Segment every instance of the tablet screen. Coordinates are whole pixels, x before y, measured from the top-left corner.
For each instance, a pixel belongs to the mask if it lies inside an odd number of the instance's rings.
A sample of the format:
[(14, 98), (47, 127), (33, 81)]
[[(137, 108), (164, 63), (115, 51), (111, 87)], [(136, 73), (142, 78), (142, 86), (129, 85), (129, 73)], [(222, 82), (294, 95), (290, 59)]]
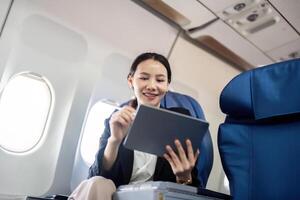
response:
[(185, 140), (189, 139), (192, 141), (194, 152), (200, 147), (200, 144), (204, 135), (208, 130), (208, 122), (189, 116), (182, 114), (159, 108), (152, 107), (144, 105), (140, 105), (137, 110), (135, 118), (128, 132), (127, 136), (124, 141), (124, 144), (126, 148), (134, 150), (138, 150), (144, 152), (153, 154), (158, 156), (162, 156), (166, 151), (164, 146), (169, 145), (175, 150), (174, 140), (178, 139), (186, 150)]

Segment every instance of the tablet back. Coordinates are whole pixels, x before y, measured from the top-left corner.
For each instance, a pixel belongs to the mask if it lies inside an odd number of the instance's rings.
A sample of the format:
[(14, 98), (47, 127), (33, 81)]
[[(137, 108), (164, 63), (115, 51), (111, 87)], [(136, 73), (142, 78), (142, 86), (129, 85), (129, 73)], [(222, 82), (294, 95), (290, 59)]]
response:
[(206, 121), (182, 114), (163, 109), (148, 106), (144, 105), (140, 105), (138, 109), (134, 120), (130, 128), (126, 138), (124, 142), (125, 147), (133, 150), (137, 150), (161, 156), (165, 153), (165, 146), (169, 145), (175, 150), (174, 142), (175, 138), (179, 140), (186, 150), (185, 140), (189, 138), (192, 142), (194, 151), (195, 152), (208, 128), (208, 124)]

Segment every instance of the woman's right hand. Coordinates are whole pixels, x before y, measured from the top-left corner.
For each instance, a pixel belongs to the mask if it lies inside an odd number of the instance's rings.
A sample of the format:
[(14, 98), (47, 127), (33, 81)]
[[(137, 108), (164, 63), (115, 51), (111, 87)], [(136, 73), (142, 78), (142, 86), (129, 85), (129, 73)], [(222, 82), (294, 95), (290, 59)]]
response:
[(118, 111), (112, 114), (111, 118), (109, 122), (111, 133), (110, 139), (111, 141), (117, 143), (115, 144), (120, 144), (126, 135), (128, 131), (128, 129), (134, 118), (135, 113), (135, 109), (129, 106), (124, 106)]

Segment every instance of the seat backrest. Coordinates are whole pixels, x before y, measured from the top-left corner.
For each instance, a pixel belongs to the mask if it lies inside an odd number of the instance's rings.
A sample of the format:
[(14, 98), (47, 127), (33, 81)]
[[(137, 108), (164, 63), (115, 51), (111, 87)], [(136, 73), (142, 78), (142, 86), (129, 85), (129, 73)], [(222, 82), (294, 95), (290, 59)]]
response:
[(220, 98), (220, 106), (222, 110), (227, 116), (225, 122), (220, 125), (218, 135), (218, 145), (223, 167), (229, 181), (230, 191), (234, 199), (248, 200), (273, 199), (299, 199), (300, 195), (300, 191), (298, 185), (300, 178), (300, 147), (299, 143), (300, 139), (300, 59), (278, 63), (248, 71), (239, 75), (229, 82), (222, 92)]
[[(201, 154), (199, 161), (197, 162), (198, 176), (203, 188), (206, 186), (208, 179), (210, 173), (212, 168), (213, 162), (213, 148), (211, 136), (209, 131), (208, 130), (203, 139), (199, 147), (200, 151), (200, 156)], [(166, 108), (175, 107), (183, 107), (189, 110), (192, 116), (201, 119), (205, 119), (202, 109), (198, 102), (196, 100), (189, 96), (174, 92), (169, 91), (162, 100), (161, 102), (161, 106)]]

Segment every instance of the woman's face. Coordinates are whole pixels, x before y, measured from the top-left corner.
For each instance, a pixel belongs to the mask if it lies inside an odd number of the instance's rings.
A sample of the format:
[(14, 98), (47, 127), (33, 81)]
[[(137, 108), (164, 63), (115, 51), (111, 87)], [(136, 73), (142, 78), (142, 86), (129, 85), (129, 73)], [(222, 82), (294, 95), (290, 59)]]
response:
[(139, 104), (143, 104), (151, 106), (159, 107), (161, 99), (163, 98), (165, 94), (168, 90), (169, 83), (168, 82), (167, 71), (164, 65), (159, 62), (152, 59), (149, 59), (142, 62), (138, 65), (136, 70), (133, 76), (128, 76), (128, 84), (133, 90)]

